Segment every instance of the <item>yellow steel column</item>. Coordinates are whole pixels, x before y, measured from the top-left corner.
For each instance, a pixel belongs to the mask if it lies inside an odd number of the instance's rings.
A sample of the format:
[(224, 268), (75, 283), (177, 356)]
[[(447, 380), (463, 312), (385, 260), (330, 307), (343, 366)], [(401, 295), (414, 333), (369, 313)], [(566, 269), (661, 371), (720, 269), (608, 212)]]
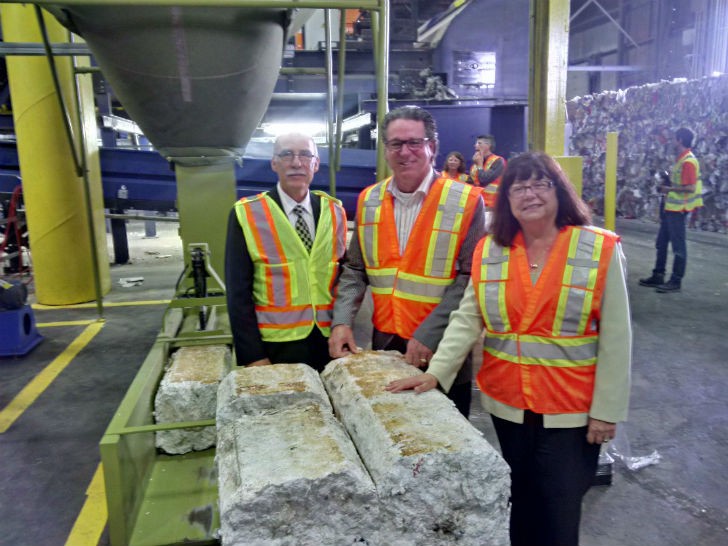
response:
[[(36, 297), (40, 304), (61, 305), (90, 301), (96, 298), (93, 257), (90, 239), (90, 228), (84, 203), (83, 177), (77, 174), (47, 59), (41, 56), (31, 57), (7, 56), (7, 61), (17, 144), (32, 254)], [(96, 235), (95, 239), (102, 292), (108, 292), (110, 285), (97, 141), (91, 78), (81, 78), (79, 82), (84, 126), (87, 136), (86, 148)], [(0, 8), (3, 36), (6, 42), (38, 42), (42, 41), (33, 5), (7, 4)], [(57, 57), (55, 61), (65, 102), (69, 112), (77, 148), (79, 131), (77, 120), (73, 67), (70, 57)], [(68, 33), (51, 15), (44, 15), (50, 42), (68, 42)]]
[(563, 155), (564, 146), (565, 104), (568, 58), (569, 0), (531, 0), (529, 111), (528, 141), (530, 150), (541, 150), (555, 156)]

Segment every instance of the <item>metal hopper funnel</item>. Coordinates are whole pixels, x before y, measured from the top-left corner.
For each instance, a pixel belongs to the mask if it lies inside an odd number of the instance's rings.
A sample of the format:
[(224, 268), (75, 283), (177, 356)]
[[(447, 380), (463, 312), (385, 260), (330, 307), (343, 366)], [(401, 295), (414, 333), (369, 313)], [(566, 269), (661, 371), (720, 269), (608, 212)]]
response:
[(223, 8), (142, 6), (74, 5), (65, 7), (49, 6), (60, 22), (85, 39), (104, 74), (127, 111), (162, 155), (180, 165), (210, 164), (225, 158), (239, 158), (266, 110), (279, 72), (286, 31), (290, 22), (290, 11), (285, 9)]
[(84, 38), (104, 74), (127, 111), (162, 155), (175, 164), (180, 229), (186, 264), (190, 263), (189, 246), (203, 242), (209, 249), (211, 266), (223, 277), (227, 212), (236, 200), (235, 162), (242, 158), (245, 147), (267, 108), (279, 73), (283, 49), (293, 10), (280, 8), (131, 6), (90, 4), (47, 7), (63, 25)]

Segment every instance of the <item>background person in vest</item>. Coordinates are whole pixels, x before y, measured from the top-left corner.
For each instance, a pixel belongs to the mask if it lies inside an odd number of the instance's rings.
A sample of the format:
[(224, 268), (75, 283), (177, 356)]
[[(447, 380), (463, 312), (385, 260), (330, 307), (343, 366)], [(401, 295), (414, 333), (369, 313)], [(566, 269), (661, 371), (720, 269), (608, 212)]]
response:
[(316, 144), (308, 135), (288, 134), (279, 137), (275, 142), (271, 168), (278, 176), (276, 189), (251, 197), (243, 198), (236, 203), (229, 217), (225, 267), (228, 309), (238, 365), (265, 365), (273, 363), (306, 363), (320, 372), (329, 360), (327, 340), (332, 316), (334, 288), (339, 271), (339, 263), (345, 253), (346, 215), (340, 202), (320, 191), (309, 192), (309, 186), (319, 166)]
[(468, 182), (469, 176), (467, 172), (465, 158), (460, 152), (454, 151), (447, 154), (442, 170), (442, 176), (448, 177), (448, 178), (462, 182)]
[[(350, 243), (339, 284), (334, 313), (334, 325), (329, 343), (331, 357), (340, 357), (357, 351), (352, 329), (355, 316), (364, 297), (367, 285), (371, 286), (373, 299), (373, 349), (399, 350), (411, 366), (426, 367), (444, 332), (451, 311), (457, 307), (469, 279), (473, 250), (484, 233), (484, 212), (480, 191), (475, 187), (437, 176), (432, 164), (439, 146), (436, 125), (430, 113), (418, 107), (402, 107), (388, 113), (380, 130), (386, 150), (386, 158), (394, 176), (365, 189), (359, 196), (356, 221), (357, 229)], [(472, 363), (469, 357), (449, 393), (459, 410), (467, 417), (471, 398)]]
[(454, 312), (427, 373), (391, 383), (385, 388), (393, 392), (412, 388), (421, 393), (439, 385), (447, 391), (457, 371), (458, 362), (485, 327), (483, 363), (477, 375), (483, 407), (491, 414), (504, 458), (511, 466), (511, 542), (513, 546), (577, 546), (582, 499), (591, 484), (597, 468), (600, 445), (615, 437), (617, 422), (626, 420), (630, 386), (631, 330), (625, 274), (625, 261), (617, 235), (590, 225), (590, 214), (556, 162), (544, 153), (526, 153), (510, 161), (503, 177), (490, 234), (478, 246), (474, 254), (472, 278), (458, 310)]
[[(663, 208), (660, 214), (660, 225), (656, 241), (657, 256), (652, 276), (638, 280), (641, 286), (656, 287), (656, 292), (661, 293), (680, 291), (682, 279), (685, 273), (687, 258), (686, 233), (686, 216), (692, 211), (703, 206), (702, 195), (702, 184), (699, 164), (691, 150), (694, 134), (688, 128), (679, 128), (675, 134), (675, 146), (677, 154), (677, 160), (672, 170), (670, 184), (659, 186), (660, 192), (665, 195)], [(665, 278), (668, 244), (672, 246), (674, 257), (672, 272), (669, 282), (665, 283)]]
[(492, 152), (495, 150), (495, 138), (491, 135), (479, 135), (474, 145), (475, 152), (472, 158), (473, 163), (470, 170), (470, 183), (483, 188), (483, 197), (486, 207), (486, 222), (490, 221), (491, 212), (494, 208), (499, 184), (506, 165), (505, 159)]

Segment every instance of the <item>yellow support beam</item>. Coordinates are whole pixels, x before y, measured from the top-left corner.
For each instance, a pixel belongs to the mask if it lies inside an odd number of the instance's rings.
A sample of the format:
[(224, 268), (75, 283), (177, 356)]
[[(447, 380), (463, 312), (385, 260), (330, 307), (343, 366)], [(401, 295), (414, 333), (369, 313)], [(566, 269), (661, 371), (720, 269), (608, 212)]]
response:
[(564, 129), (566, 116), (565, 103), (568, 60), (568, 37), (570, 4), (569, 0), (531, 0), (529, 106), (528, 135), (529, 149), (543, 151), (554, 156), (564, 155)]

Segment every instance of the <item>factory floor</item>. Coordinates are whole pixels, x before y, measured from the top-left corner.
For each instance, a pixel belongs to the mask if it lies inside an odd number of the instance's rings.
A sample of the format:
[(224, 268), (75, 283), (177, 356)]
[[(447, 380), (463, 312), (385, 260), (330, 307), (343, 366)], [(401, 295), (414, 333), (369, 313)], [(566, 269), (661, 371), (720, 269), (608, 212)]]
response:
[[(638, 277), (650, 275), (654, 254), (655, 223), (621, 219), (617, 225), (627, 255), (634, 334), (633, 379), (630, 416), (612, 447), (615, 460), (611, 485), (592, 486), (583, 504), (582, 546), (681, 545), (720, 546), (728, 544), (728, 481), (726, 477), (728, 441), (728, 235), (688, 231), (689, 261), (682, 292), (664, 295), (637, 285)], [(145, 238), (143, 222), (129, 222), (130, 264), (111, 267), (112, 289), (105, 299), (102, 322), (95, 304), (56, 308), (34, 305), (33, 312), (43, 341), (26, 356), (0, 358), (0, 545), (27, 546), (63, 545), (92, 546), (108, 544), (103, 483), (99, 476), (99, 440), (160, 329), (162, 315), (182, 269), (181, 247), (174, 224), (157, 224), (157, 238)], [(479, 407), (476, 395), (470, 420), (497, 446), (488, 416)], [(363, 338), (368, 320), (361, 315), (357, 334)], [(141, 284), (123, 285), (122, 279), (143, 277)]]

